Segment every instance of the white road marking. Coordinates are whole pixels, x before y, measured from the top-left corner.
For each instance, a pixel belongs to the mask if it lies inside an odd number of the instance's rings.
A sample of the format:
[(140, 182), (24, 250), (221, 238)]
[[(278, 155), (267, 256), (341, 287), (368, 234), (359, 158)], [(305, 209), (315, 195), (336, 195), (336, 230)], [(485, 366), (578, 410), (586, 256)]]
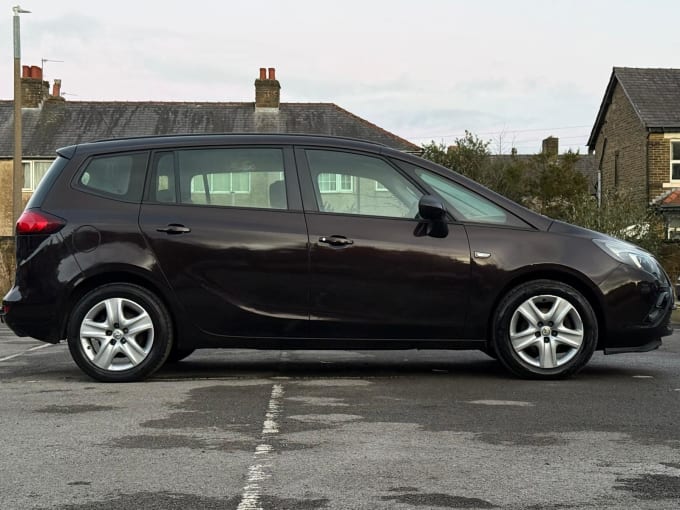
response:
[(0, 362), (7, 361), (21, 356), (37, 350), (49, 347), (53, 345), (48, 343), (49, 344), (45, 344), (34, 347), (22, 352), (12, 355), (1, 358), (0, 357)]
[(632, 378), (645, 379), (651, 379), (655, 378), (653, 376), (645, 375), (636, 375), (631, 377), (634, 377)]
[(469, 404), (481, 405), (494, 406), (506, 406), (529, 407), (534, 406), (534, 404), (530, 402), (516, 401), (494, 400), (478, 400), (474, 401), (468, 401)]
[(281, 412), (282, 399), (284, 392), (282, 384), (274, 384), (265, 417), (261, 434), (262, 443), (257, 446), (254, 455), (254, 463), (249, 467), (247, 480), (242, 494), (242, 498), (236, 510), (262, 510), (261, 501), (261, 483), (269, 477), (267, 470), (271, 465), (268, 460), (274, 450), (273, 446), (265, 439), (271, 437), (279, 432), (277, 420)]
[(263, 435), (276, 434), (279, 432), (276, 420), (280, 414), (281, 402), (281, 398), (283, 394), (283, 386), (280, 384), (275, 384), (273, 387), (271, 396), (266, 414), (262, 432)]

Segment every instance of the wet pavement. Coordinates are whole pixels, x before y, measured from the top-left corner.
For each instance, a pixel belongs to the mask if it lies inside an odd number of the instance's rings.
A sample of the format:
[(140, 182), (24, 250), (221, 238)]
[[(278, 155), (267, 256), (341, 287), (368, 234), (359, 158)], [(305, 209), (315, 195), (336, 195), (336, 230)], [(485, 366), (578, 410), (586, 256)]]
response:
[(0, 461), (0, 508), (5, 509), (439, 509), (443, 508), (560, 509), (676, 509), (680, 504), (680, 333), (668, 338), (661, 349), (651, 353), (608, 356), (597, 353), (583, 372), (568, 381), (540, 382), (513, 379), (493, 360), (478, 352), (422, 351), (290, 351), (204, 350), (173, 366), (167, 366), (146, 383), (104, 384), (89, 380), (71, 361), (67, 348), (15, 337), (0, 325), (0, 431), (3, 440)]

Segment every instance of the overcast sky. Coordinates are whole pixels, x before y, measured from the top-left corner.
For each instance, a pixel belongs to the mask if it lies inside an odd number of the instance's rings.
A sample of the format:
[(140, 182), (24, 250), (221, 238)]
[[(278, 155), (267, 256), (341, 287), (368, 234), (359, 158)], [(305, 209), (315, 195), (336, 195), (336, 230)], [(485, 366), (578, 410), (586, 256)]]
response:
[[(561, 149), (571, 148), (583, 151), (613, 67), (680, 67), (680, 0), (563, 0), (467, 1), (449, 0), (349, 0), (330, 2), (322, 0), (192, 1), (162, 1), (22, 0), (21, 7), (33, 12), (21, 17), (22, 65), (39, 65), (43, 58), (62, 62), (45, 62), (45, 79), (61, 78), (66, 100), (254, 101), (254, 82), (260, 67), (276, 67), (283, 102), (331, 102), (419, 145), (432, 140), (449, 144), (467, 129), (492, 142), (491, 150), (509, 152), (513, 144), (522, 153), (539, 152), (542, 137), (559, 136)], [(0, 30), (6, 41), (0, 45), (0, 99), (12, 99), (12, 8), (19, 0), (1, 1)]]

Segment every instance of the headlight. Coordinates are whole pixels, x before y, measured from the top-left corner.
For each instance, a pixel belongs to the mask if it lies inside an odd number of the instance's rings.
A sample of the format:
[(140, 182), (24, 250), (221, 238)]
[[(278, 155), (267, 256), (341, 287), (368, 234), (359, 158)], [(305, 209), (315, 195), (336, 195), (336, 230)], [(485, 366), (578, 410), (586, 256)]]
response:
[(620, 262), (630, 265), (643, 270), (654, 276), (659, 280), (662, 280), (662, 271), (659, 265), (653, 256), (635, 245), (622, 241), (614, 239), (593, 239), (594, 243), (609, 255)]

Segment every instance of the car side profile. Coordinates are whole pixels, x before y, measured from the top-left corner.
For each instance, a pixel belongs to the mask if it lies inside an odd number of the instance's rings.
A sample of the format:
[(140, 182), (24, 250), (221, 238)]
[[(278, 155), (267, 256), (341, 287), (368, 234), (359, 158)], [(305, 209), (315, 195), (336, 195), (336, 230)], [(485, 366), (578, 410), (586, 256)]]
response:
[(670, 316), (674, 301), (671, 283), (655, 257), (631, 244), (539, 215), (460, 175), (424, 159), (369, 142), (331, 137), (269, 135), (206, 135), (147, 137), (87, 143), (62, 149), (17, 222), (17, 263), (15, 284), (3, 299), (2, 318), (16, 334), (54, 343), (66, 339), (74, 360), (85, 373), (99, 381), (133, 381), (148, 377), (168, 361), (179, 361), (199, 348), (316, 349), (479, 349), (496, 358), (515, 376), (546, 379), (563, 378), (579, 372), (596, 350), (612, 353), (654, 350), (671, 331)]

